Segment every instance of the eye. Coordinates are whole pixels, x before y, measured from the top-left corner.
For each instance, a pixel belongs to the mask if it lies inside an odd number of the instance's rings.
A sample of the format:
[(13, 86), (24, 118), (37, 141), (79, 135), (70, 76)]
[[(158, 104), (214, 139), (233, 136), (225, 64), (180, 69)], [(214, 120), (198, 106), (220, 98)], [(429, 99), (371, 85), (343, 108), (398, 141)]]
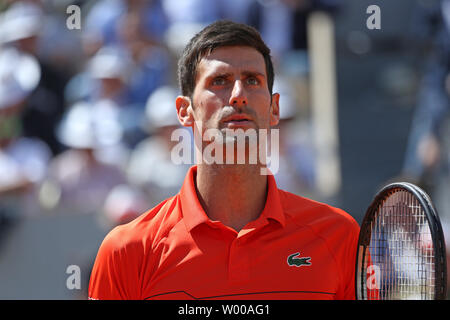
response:
[(212, 85), (216, 86), (220, 86), (225, 85), (226, 81), (227, 80), (223, 77), (217, 77), (212, 80)]
[(246, 81), (248, 83), (246, 84), (253, 85), (258, 85), (260, 83), (258, 79), (255, 77), (248, 77)]

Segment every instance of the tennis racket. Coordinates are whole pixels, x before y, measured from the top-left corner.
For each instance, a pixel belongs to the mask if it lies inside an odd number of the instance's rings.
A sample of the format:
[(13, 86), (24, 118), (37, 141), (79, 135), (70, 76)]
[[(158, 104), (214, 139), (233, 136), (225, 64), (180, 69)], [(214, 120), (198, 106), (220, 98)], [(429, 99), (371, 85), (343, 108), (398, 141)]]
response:
[(411, 183), (391, 183), (378, 192), (368, 209), (361, 225), (357, 254), (355, 278), (356, 300), (438, 300), (446, 298), (447, 283), (446, 254), (444, 236), (439, 218), (429, 196), (420, 188)]

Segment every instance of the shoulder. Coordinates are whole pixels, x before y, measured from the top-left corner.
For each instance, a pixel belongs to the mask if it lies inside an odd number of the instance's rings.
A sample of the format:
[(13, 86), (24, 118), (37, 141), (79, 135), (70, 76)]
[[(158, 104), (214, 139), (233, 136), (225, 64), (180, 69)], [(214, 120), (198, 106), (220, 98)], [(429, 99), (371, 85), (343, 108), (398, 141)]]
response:
[(355, 219), (348, 213), (343, 210), (324, 203), (295, 195), (284, 191), (280, 191), (280, 197), (284, 207), (287, 224), (296, 232), (303, 234), (315, 243), (313, 254), (317, 257), (321, 256), (326, 258), (323, 267), (324, 272), (333, 272), (333, 276), (336, 276), (336, 299), (354, 299), (354, 275), (357, 244), (359, 236), (359, 226)]
[(163, 239), (167, 233), (171, 231), (171, 225), (176, 219), (173, 218), (173, 214), (177, 210), (170, 210), (177, 202), (177, 195), (164, 201), (154, 208), (148, 211), (129, 223), (118, 226), (109, 232), (103, 241), (98, 251), (91, 273), (89, 288), (89, 297), (97, 299), (140, 299), (141, 289), (141, 277), (143, 270), (151, 269), (153, 264), (157, 261), (152, 258), (153, 249), (159, 238)]
[(281, 200), (286, 217), (291, 222), (300, 226), (308, 226), (316, 231), (327, 230), (327, 229), (332, 230), (338, 228), (341, 230), (350, 231), (353, 233), (359, 233), (359, 225), (355, 219), (347, 212), (339, 208), (314, 200), (299, 196), (283, 190), (279, 190)]
[(152, 248), (154, 242), (159, 238), (163, 238), (180, 219), (180, 216), (176, 207), (178, 206), (178, 194), (165, 200), (153, 208), (142, 214), (130, 222), (116, 227), (107, 234), (102, 244), (103, 249), (110, 253), (121, 251), (125, 251), (131, 253), (137, 250), (141, 252)]

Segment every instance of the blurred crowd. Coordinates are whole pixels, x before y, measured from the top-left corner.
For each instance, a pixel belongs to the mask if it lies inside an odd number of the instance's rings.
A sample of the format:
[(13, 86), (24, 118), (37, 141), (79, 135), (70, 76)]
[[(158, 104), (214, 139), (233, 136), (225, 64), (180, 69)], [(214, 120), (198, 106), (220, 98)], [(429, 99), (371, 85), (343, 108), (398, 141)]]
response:
[[(307, 17), (318, 10), (334, 15), (339, 11), (341, 2), (337, 0), (117, 0), (7, 0), (0, 3), (0, 226), (12, 218), (52, 213), (101, 213), (114, 224), (124, 222), (150, 208), (178, 191), (189, 165), (177, 165), (172, 162), (170, 152), (179, 141), (171, 141), (171, 132), (180, 127), (175, 112), (174, 100), (178, 94), (177, 61), (187, 41), (205, 25), (219, 19), (228, 19), (249, 24), (257, 28), (272, 51), (276, 74), (274, 91), (281, 93), (280, 156), (277, 180), (280, 187), (296, 193), (314, 197), (315, 164), (310, 113)], [(419, 1), (414, 16), (415, 36), (422, 47), (416, 49), (422, 56), (421, 83), (401, 176), (422, 186), (440, 203), (441, 211), (450, 212), (449, 198), (446, 193), (450, 190), (450, 127), (449, 123), (450, 63), (450, 0)], [(73, 12), (67, 10), (71, 4), (80, 7), (79, 29), (70, 29), (66, 22)]]
[[(170, 152), (177, 141), (171, 141), (171, 133), (180, 126), (176, 116), (174, 102), (179, 93), (176, 74), (178, 57), (188, 40), (204, 26), (218, 19), (228, 19), (249, 24), (259, 29), (272, 51), (276, 73), (275, 91), (281, 92), (281, 113), (283, 130), (280, 149), (280, 169), (277, 173), (280, 187), (296, 193), (305, 193), (314, 189), (314, 160), (308, 120), (308, 65), (306, 20), (311, 11), (322, 10), (332, 13), (338, 8), (337, 1), (327, 0), (86, 0), (75, 1), (36, 0), (8, 0), (0, 3), (0, 227), (17, 218), (48, 214), (100, 214), (109, 226), (129, 221), (166, 198), (177, 193), (190, 165), (176, 165), (171, 161)], [(68, 28), (66, 21), (79, 18), (79, 29)], [(70, 5), (79, 6), (80, 17), (73, 17), (74, 11), (66, 11)]]
[(433, 1), (419, 1), (419, 5), (416, 9), (412, 20), (414, 40), (419, 46), (415, 48), (421, 61), (420, 74), (420, 83), (417, 95), (401, 174), (403, 178), (420, 186), (429, 193), (439, 213), (449, 238), (450, 238), (450, 106), (450, 0), (445, 0)]
[[(1, 0), (0, 5), (0, 232), (16, 219), (51, 214), (97, 214), (108, 228), (133, 219), (166, 198), (178, 192), (190, 164), (181, 165), (171, 162), (171, 151), (178, 141), (171, 141), (171, 133), (180, 127), (175, 111), (174, 99), (179, 93), (177, 79), (177, 61), (187, 41), (204, 26), (218, 19), (226, 19), (249, 24), (258, 29), (271, 49), (276, 73), (274, 91), (281, 93), (280, 150), (279, 170), (275, 177), (280, 188), (314, 198), (316, 167), (310, 115), (308, 44), (307, 20), (309, 15), (318, 10), (327, 12), (331, 16), (337, 14), (342, 4), (339, 0), (43, 0)], [(431, 194), (446, 227), (450, 231), (450, 105), (450, 0), (418, 1), (413, 23), (416, 29), (412, 34), (421, 47), (414, 49), (421, 54), (421, 82), (414, 111), (401, 177), (420, 185)], [(66, 10), (71, 4), (80, 7), (80, 29), (70, 29), (66, 21), (75, 12)]]

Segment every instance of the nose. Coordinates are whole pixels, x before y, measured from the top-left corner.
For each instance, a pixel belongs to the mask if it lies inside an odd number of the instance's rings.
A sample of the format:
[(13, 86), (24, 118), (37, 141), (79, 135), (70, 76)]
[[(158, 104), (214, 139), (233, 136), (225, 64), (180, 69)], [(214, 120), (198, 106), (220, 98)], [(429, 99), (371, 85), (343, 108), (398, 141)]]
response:
[(248, 101), (246, 94), (246, 92), (241, 80), (236, 80), (233, 87), (231, 95), (229, 100), (229, 104), (237, 107), (246, 106)]

